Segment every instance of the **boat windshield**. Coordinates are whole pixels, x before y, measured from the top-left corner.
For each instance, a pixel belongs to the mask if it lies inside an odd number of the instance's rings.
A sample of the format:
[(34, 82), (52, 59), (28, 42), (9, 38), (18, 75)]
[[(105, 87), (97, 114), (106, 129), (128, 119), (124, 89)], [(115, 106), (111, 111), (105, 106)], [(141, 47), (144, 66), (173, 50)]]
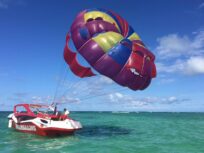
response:
[(54, 112), (54, 108), (52, 106), (46, 105), (30, 105), (30, 107), (31, 111), (35, 113), (36, 114), (40, 113), (47, 114), (53, 114)]
[(21, 113), (27, 113), (28, 112), (26, 108), (23, 106), (20, 106), (16, 107), (16, 112)]

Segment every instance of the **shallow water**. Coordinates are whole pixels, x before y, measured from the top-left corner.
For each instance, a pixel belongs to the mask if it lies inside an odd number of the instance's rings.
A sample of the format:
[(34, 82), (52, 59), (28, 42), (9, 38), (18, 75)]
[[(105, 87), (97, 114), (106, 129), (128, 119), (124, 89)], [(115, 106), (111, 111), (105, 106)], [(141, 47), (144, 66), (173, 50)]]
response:
[(0, 112), (0, 153), (26, 153), (30, 152), (47, 153), (45, 152), (54, 153), (127, 153), (204, 153), (204, 113), (122, 113), (100, 112), (72, 112), (70, 116), (74, 119), (79, 121), (83, 124), (83, 129), (77, 132), (72, 136), (49, 138), (21, 133), (7, 128), (7, 116), (10, 112)]

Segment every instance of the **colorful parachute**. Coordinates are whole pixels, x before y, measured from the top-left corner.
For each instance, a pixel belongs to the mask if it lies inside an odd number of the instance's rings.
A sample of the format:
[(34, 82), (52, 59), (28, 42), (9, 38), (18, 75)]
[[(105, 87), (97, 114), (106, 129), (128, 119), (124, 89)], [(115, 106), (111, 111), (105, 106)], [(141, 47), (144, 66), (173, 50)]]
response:
[[(95, 75), (92, 71), (93, 68), (97, 71), (101, 74), (106, 76), (110, 78), (122, 86), (126, 86), (133, 90), (142, 90), (146, 88), (150, 83), (152, 78), (156, 77), (156, 68), (154, 63), (155, 57), (145, 46), (138, 35), (134, 31), (130, 25), (121, 17), (114, 12), (102, 9), (89, 9), (85, 10), (78, 14), (71, 27), (70, 31), (71, 35), (68, 33), (66, 40), (66, 45), (64, 51), (64, 58), (67, 63), (74, 74), (82, 78), (85, 77), (90, 77)], [(71, 38), (77, 50), (92, 67), (86, 67), (79, 64), (76, 58), (77, 53), (72, 51), (67, 44)]]

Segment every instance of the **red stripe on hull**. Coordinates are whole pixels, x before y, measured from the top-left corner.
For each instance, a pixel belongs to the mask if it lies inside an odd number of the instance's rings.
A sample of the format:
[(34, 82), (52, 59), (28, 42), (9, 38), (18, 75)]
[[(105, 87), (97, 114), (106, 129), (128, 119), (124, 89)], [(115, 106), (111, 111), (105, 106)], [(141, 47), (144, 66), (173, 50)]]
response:
[[(69, 135), (73, 134), (76, 130), (77, 129), (70, 129), (54, 128), (50, 127), (46, 128), (41, 128), (32, 123), (26, 123), (16, 124), (13, 120), (12, 126), (14, 129), (20, 132), (26, 133), (39, 135), (42, 136), (56, 136), (65, 135)], [(28, 130), (22, 129), (23, 130), (19, 129), (18, 125), (19, 126), (30, 127), (36, 127), (32, 130)]]

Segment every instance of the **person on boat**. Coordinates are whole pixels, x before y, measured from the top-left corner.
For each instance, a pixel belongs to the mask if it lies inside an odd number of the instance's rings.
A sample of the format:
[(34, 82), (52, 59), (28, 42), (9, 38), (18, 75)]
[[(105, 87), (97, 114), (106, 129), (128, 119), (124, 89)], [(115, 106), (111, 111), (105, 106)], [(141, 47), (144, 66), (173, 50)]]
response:
[(53, 114), (56, 115), (58, 115), (57, 108), (57, 106), (55, 105)]
[(69, 114), (69, 111), (65, 108), (64, 107), (64, 112), (63, 113), (60, 117), (59, 119), (61, 120), (65, 120)]
[(64, 109), (64, 115), (67, 115), (65, 116), (69, 115), (69, 111), (65, 108)]

